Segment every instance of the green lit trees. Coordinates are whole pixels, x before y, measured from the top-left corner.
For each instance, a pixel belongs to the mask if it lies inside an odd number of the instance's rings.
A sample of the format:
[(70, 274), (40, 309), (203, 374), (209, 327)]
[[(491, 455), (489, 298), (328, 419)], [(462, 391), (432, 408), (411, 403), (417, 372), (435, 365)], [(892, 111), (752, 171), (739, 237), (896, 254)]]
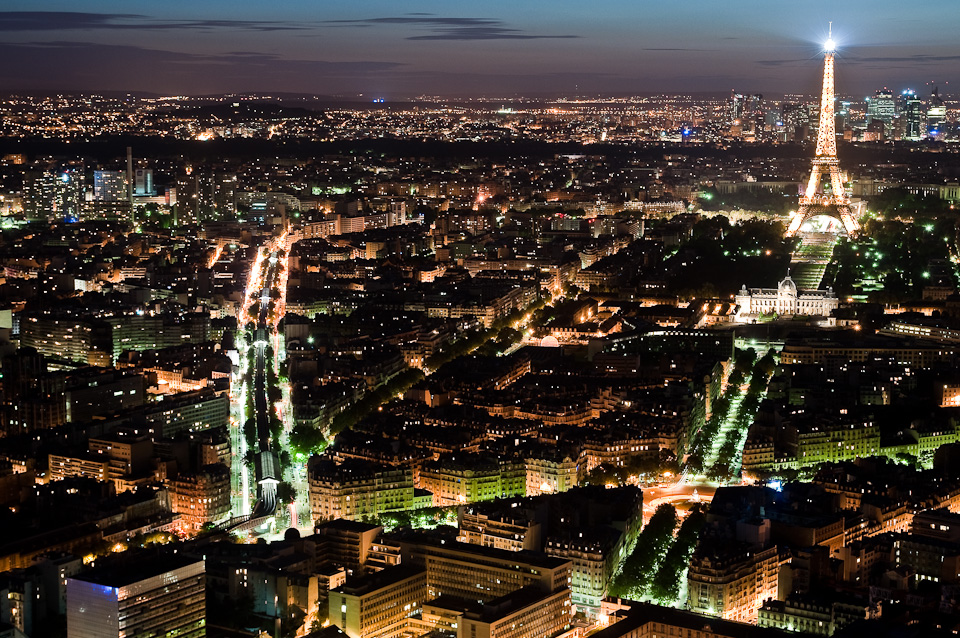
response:
[(673, 505), (663, 504), (656, 511), (638, 537), (633, 550), (624, 562), (619, 572), (615, 577), (609, 588), (610, 595), (639, 601), (646, 594), (654, 576), (673, 541), (673, 532), (677, 524), (677, 514)]
[(684, 520), (679, 529), (675, 540), (667, 552), (653, 577), (650, 587), (650, 594), (659, 604), (666, 605), (674, 604), (679, 599), (682, 576), (687, 567), (695, 549), (701, 532), (706, 524), (706, 516), (698, 509), (694, 509)]

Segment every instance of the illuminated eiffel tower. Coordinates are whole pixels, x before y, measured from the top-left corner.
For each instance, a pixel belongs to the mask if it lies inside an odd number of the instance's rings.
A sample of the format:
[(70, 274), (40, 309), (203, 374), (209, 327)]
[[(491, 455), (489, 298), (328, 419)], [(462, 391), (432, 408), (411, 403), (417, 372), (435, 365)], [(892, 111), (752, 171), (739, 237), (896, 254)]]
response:
[[(834, 67), (834, 58), (835, 44), (832, 38), (832, 22), (830, 35), (824, 46), (825, 55), (818, 135), (815, 156), (812, 161), (812, 171), (805, 192), (800, 198), (798, 210), (793, 215), (786, 234), (790, 236), (795, 235), (806, 220), (817, 215), (825, 215), (838, 219), (848, 235), (855, 235), (859, 230), (859, 223), (853, 214), (842, 182), (837, 155), (835, 118)], [(831, 189), (828, 195), (821, 187), (821, 180), (829, 172)]]

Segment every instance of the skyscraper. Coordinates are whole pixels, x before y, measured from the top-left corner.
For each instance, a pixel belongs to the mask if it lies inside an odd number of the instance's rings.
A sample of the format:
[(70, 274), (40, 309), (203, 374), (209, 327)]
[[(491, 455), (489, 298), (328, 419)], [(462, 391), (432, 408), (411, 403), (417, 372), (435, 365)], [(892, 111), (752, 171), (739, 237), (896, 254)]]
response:
[(732, 91), (728, 104), (729, 110), (729, 119), (728, 123), (732, 125), (740, 122), (743, 116), (747, 97)]
[(62, 170), (25, 173), (23, 205), (26, 219), (68, 221), (77, 221), (80, 217), (84, 199), (83, 186), (83, 170), (70, 168)]
[(134, 171), (134, 196), (152, 196), (156, 194), (153, 182), (153, 170), (139, 168)]
[(914, 141), (922, 139), (924, 132), (925, 116), (922, 103), (915, 90), (908, 89), (901, 92), (899, 104), (900, 128), (902, 132), (902, 139)]
[(99, 170), (94, 172), (94, 200), (102, 202), (115, 202), (126, 201), (128, 197), (127, 185), (127, 181), (125, 173), (121, 171), (103, 171)]
[(944, 102), (939, 93), (938, 87), (935, 86), (928, 101), (928, 105), (926, 117), (926, 134), (934, 138), (942, 128), (946, 120), (946, 107)]
[(866, 123), (868, 127), (874, 121), (883, 121), (885, 134), (888, 135), (892, 132), (893, 123), (896, 115), (896, 107), (894, 97), (892, 92), (887, 87), (877, 90), (872, 98), (867, 98), (867, 108)]

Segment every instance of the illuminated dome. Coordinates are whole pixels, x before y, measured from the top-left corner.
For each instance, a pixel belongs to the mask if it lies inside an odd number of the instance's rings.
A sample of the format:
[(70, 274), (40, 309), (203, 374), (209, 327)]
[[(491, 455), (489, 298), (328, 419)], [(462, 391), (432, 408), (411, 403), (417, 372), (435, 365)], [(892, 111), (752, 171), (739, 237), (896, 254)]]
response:
[(780, 292), (793, 295), (797, 295), (797, 287), (790, 276), (788, 274), (783, 281), (781, 281), (778, 288)]
[(553, 336), (548, 336), (543, 338), (540, 342), (540, 347), (551, 347), (555, 348), (560, 346), (559, 342), (557, 338)]

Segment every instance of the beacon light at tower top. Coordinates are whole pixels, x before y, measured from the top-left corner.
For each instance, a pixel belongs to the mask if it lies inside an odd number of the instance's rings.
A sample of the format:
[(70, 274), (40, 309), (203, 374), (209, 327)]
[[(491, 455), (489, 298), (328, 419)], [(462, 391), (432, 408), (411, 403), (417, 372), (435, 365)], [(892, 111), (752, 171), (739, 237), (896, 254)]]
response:
[(828, 53), (833, 53), (836, 49), (836, 44), (832, 37), (832, 22), (829, 22), (829, 28), (828, 37), (823, 46), (824, 51)]

